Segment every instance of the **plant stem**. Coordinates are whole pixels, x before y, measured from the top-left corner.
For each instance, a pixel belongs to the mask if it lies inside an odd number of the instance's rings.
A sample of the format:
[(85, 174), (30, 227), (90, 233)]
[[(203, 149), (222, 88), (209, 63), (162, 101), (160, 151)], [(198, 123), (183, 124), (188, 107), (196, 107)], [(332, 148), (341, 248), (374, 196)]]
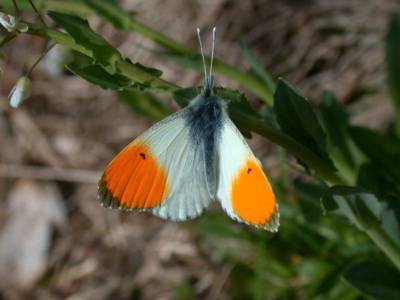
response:
[(151, 83), (152, 87), (160, 89), (170, 93), (179, 87), (169, 82), (155, 76), (153, 76), (132, 64), (124, 60), (119, 60), (117, 63), (117, 67), (119, 72), (129, 78), (135, 81), (142, 83)]
[(0, 47), (4, 46), (5, 44), (14, 39), (17, 35), (16, 33), (9, 33), (0, 43)]
[(46, 26), (46, 24), (40, 13), (36, 7), (32, 0), (28, 0), (30, 4), (40, 20), (42, 24)]
[(14, 7), (16, 16), (19, 17), (20, 17), (20, 11), (16, 2), (16, 0), (12, 0)]

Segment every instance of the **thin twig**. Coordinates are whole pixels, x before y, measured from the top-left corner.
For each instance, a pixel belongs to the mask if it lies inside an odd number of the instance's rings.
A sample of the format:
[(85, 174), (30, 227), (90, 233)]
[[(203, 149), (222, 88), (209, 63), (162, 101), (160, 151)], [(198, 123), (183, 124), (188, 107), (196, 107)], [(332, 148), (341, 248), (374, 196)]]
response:
[(20, 17), (20, 11), (17, 4), (15, 0), (12, 0), (15, 10), (16, 16), (19, 17)]
[(35, 62), (29, 70), (26, 75), (28, 77), (30, 76), (34, 69), (37, 65), (44, 57), (56, 44), (53, 44), (48, 47), (47, 48), (40, 56)]
[(0, 177), (17, 178), (39, 179), (42, 180), (54, 180), (70, 182), (89, 183), (93, 184), (97, 183), (101, 175), (101, 171), (95, 171), (75, 169), (56, 168), (48, 167), (43, 167), (22, 165), (18, 165), (2, 164), (0, 167)]
[(37, 9), (32, 0), (28, 0), (32, 7), (34, 11), (35, 11), (43, 25), (46, 26), (47, 26), (39, 11)]
[(18, 35), (14, 33), (11, 33), (7, 35), (0, 43), (0, 47), (1, 47), (13, 39)]

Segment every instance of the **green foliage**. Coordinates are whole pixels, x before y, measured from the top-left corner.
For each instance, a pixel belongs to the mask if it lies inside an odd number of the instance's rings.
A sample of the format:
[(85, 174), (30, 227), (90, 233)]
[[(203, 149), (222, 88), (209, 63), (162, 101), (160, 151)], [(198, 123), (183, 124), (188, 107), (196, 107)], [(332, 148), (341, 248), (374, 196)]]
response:
[(378, 299), (395, 300), (400, 298), (399, 281), (400, 283), (400, 273), (397, 269), (392, 268), (381, 262), (371, 261), (365, 261), (351, 266), (344, 274), (345, 280), (350, 284), (361, 291), (365, 295)]
[(80, 67), (80, 66), (75, 64), (71, 64), (66, 66), (67, 69), (76, 75), (88, 81), (105, 89), (116, 90), (122, 90), (129, 87), (132, 84), (130, 79), (122, 75), (118, 74), (110, 74), (103, 68), (99, 65), (94, 64)]
[(298, 92), (295, 88), (288, 83), (280, 79), (274, 97), (274, 110), (281, 129), (287, 134), (325, 161), (330, 167), (334, 168), (332, 163), (326, 150), (326, 136), (315, 114), (312, 109), (310, 104), (305, 97)]
[(374, 226), (380, 222), (382, 215), (382, 205), (373, 194), (367, 193), (355, 187), (339, 186), (335, 186), (326, 191), (322, 198), (322, 204), (325, 212), (333, 213), (341, 217), (345, 217), (360, 230), (367, 231), (372, 226)]
[[(399, 274), (391, 265), (400, 270), (400, 141), (393, 134), (349, 125), (349, 114), (332, 93), (326, 91), (318, 107), (313, 108), (308, 100), (294, 87), (284, 80), (279, 80), (277, 87), (250, 49), (241, 44), (242, 52), (252, 68), (251, 73), (216, 59), (214, 66), (216, 72), (239, 83), (264, 102), (262, 114), (255, 110), (243, 93), (220, 87), (214, 89), (213, 93), (227, 103), (228, 114), (247, 138), (253, 133), (258, 133), (281, 147), (282, 163), (287, 160), (284, 150), (295, 157), (308, 172), (290, 186), (286, 166), (273, 184), (280, 205), (281, 225), (279, 234), (271, 235), (234, 223), (219, 214), (208, 214), (197, 222), (202, 242), (215, 252), (216, 258), (226, 263), (229, 280), (226, 290), (233, 299), (283, 299), (294, 298), (317, 299), (357, 299), (361, 293), (374, 298), (394, 299), (399, 297)], [(197, 52), (137, 21), (133, 14), (122, 10), (111, 0), (77, 0), (73, 1), (43, 0), (39, 6), (42, 10), (53, 9), (48, 14), (65, 33), (39, 23), (29, 24), (29, 33), (66, 46), (74, 51), (74, 61), (65, 67), (74, 74), (104, 89), (115, 91), (121, 99), (132, 111), (158, 121), (171, 113), (153, 91), (170, 95), (182, 108), (203, 91), (201, 87), (181, 88), (170, 82), (163, 80), (161, 71), (123, 57), (117, 49), (90, 28), (85, 16), (96, 15), (111, 23), (115, 28), (135, 32), (162, 46), (161, 57), (192, 68), (201, 69), (200, 57)], [(396, 108), (400, 112), (400, 50), (400, 13), (395, 13), (391, 20), (386, 41), (386, 62), (389, 88)], [(184, 283), (176, 287), (176, 296), (181, 299), (192, 298), (194, 293), (189, 284)], [(30, 6), (24, 0), (23, 10)], [(400, 120), (393, 120), (399, 128)], [(322, 216), (321, 203), (326, 214)], [(365, 261), (355, 265), (354, 261)], [(381, 260), (372, 263), (373, 258)]]
[(255, 74), (262, 80), (271, 91), (275, 91), (276, 87), (276, 85), (270, 74), (262, 67), (262, 64), (257, 58), (254, 54), (244, 43), (240, 42), (239, 45), (242, 51), (244, 58), (247, 60)]
[(125, 29), (123, 30), (129, 29), (133, 15), (129, 13), (123, 11), (118, 7), (114, 1), (106, 1), (88, 0), (84, 0), (85, 4), (92, 9), (100, 16), (101, 16), (113, 24), (116, 28), (121, 29)]
[(343, 106), (339, 103), (334, 95), (331, 92), (327, 91), (323, 95), (322, 100), (319, 106), (320, 116), (322, 122), (328, 138), (328, 145), (327, 145), (329, 154), (335, 165), (340, 171), (345, 181), (349, 183), (355, 183), (355, 170), (359, 165), (360, 155), (357, 151), (355, 146), (349, 135), (347, 127), (348, 127), (348, 119), (349, 117)]
[(82, 46), (90, 52), (93, 59), (97, 63), (108, 69), (113, 74), (116, 70), (116, 62), (122, 58), (119, 52), (102, 37), (93, 31), (91, 29), (87, 21), (77, 16), (51, 11), (47, 14), (55, 21), (57, 25), (63, 28), (71, 35), (75, 42)]
[(166, 108), (159, 100), (149, 93), (145, 93), (133, 90), (125, 90), (118, 92), (118, 94), (121, 100), (133, 111), (139, 114), (147, 117), (156, 121), (160, 120), (168, 115), (172, 112)]

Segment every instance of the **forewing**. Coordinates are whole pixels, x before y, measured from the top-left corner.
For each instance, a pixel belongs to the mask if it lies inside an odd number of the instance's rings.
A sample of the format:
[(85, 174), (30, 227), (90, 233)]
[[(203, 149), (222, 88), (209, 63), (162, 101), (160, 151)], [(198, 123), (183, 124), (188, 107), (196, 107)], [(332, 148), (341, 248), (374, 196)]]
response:
[(217, 197), (223, 208), (232, 219), (272, 231), (277, 231), (279, 224), (279, 219), (278, 206), (273, 191), (260, 163), (254, 155), (247, 143), (239, 131), (229, 118), (225, 116), (223, 122), (222, 130), (220, 138), (218, 155), (219, 159), (219, 180), (217, 193)]
[(204, 154), (202, 147), (195, 147), (191, 141), (185, 119), (186, 110), (184, 109), (156, 124), (123, 149), (107, 167), (99, 183), (99, 196), (102, 204), (107, 207), (116, 207), (131, 210), (148, 210), (163, 218), (175, 220), (184, 220), (198, 216), (209, 205), (211, 198), (207, 188)]

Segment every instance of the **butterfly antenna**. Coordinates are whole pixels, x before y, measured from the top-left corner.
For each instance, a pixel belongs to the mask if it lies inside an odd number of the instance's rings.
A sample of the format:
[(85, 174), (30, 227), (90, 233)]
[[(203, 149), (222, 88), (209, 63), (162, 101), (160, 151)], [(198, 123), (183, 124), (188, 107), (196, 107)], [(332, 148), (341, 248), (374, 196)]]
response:
[(216, 27), (214, 27), (212, 31), (212, 42), (211, 57), (209, 73), (209, 78), (211, 82), (212, 79), (212, 73), (214, 57), (215, 48), (216, 40)]
[(202, 59), (204, 71), (204, 75), (205, 85), (207, 85), (207, 72), (205, 60), (203, 48), (202, 43), (201, 37), (201, 33), (199, 28), (197, 28), (197, 34), (199, 42), (200, 48)]

